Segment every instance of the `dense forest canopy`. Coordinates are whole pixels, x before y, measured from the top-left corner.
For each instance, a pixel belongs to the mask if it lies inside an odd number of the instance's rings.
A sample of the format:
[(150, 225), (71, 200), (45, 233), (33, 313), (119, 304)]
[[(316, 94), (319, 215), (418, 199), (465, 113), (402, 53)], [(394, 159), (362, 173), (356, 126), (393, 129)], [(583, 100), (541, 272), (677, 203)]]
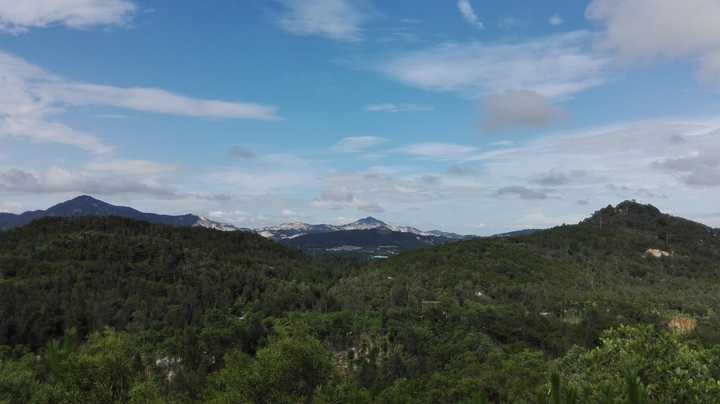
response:
[(720, 238), (718, 232), (701, 224), (666, 215), (651, 206), (626, 202), (600, 210), (579, 225), (563, 226), (521, 237), (469, 240), (403, 254), (386, 261), (364, 263), (330, 257), (312, 258), (253, 234), (164, 226), (117, 218), (48, 218), (0, 234), (0, 403), (126, 403), (264, 403), (476, 403), (598, 402), (713, 403), (720, 397)]

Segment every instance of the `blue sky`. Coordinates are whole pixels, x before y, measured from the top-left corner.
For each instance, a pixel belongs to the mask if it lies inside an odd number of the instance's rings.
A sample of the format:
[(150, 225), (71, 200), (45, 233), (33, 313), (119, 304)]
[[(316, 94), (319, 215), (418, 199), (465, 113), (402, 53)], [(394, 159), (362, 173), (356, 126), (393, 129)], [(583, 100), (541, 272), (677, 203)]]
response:
[(45, 207), (79, 194), (90, 194), (108, 201), (163, 213), (195, 213), (242, 226), (254, 227), (291, 221), (342, 223), (369, 214), (393, 223), (479, 234), (576, 222), (604, 205), (635, 198), (709, 224), (720, 225), (720, 116), (720, 26), (720, 3), (715, 0), (695, 0), (681, 3), (671, 0), (502, 1), (455, 0), (253, 0), (212, 2), (117, 0), (0, 1), (0, 211), (17, 212)]

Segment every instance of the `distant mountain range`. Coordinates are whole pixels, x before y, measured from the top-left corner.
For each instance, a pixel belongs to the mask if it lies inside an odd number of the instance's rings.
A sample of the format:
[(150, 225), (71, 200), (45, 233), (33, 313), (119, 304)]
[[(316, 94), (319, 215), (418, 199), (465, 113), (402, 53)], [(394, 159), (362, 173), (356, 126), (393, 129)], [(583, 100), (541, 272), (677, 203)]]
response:
[(476, 237), (440, 231), (439, 230), (423, 231), (413, 227), (405, 226), (393, 226), (388, 224), (373, 217), (367, 217), (348, 224), (340, 225), (296, 223), (290, 223), (258, 229), (257, 232), (264, 237), (280, 241), (281, 240), (292, 239), (306, 235), (322, 233), (331, 233), (345, 231), (383, 230), (392, 232), (407, 233), (420, 236), (431, 237), (438, 237), (456, 240), (461, 240)]
[(89, 196), (80, 196), (71, 200), (53, 206), (46, 210), (31, 211), (20, 214), (0, 213), (0, 230), (5, 230), (26, 225), (35, 220), (47, 217), (69, 217), (92, 216), (114, 216), (144, 221), (157, 224), (162, 224), (183, 227), (202, 227), (225, 231), (244, 230), (234, 226), (213, 221), (200, 216), (189, 214), (176, 216), (145, 213), (129, 207), (112, 205)]
[(180, 227), (201, 227), (224, 231), (241, 231), (254, 232), (264, 237), (313, 254), (322, 253), (384, 257), (411, 250), (475, 237), (440, 231), (424, 231), (408, 226), (393, 226), (372, 217), (367, 217), (345, 225), (290, 223), (256, 229), (240, 228), (229, 224), (213, 221), (205, 217), (189, 214), (175, 216), (141, 212), (130, 207), (116, 206), (88, 196), (81, 196), (43, 210), (31, 211), (20, 214), (0, 213), (0, 231), (26, 225), (35, 220), (48, 217), (114, 216)]
[[(173, 216), (142, 212), (130, 207), (113, 205), (89, 196), (80, 196), (51, 207), (46, 210), (29, 211), (21, 214), (0, 213), (0, 231), (26, 225), (35, 220), (48, 217), (114, 216), (180, 227), (200, 227), (224, 231), (240, 231), (253, 232), (267, 238), (314, 255), (321, 254), (347, 255), (384, 258), (406, 251), (458, 241), (477, 238), (477, 236), (459, 234), (437, 230), (425, 231), (409, 226), (394, 226), (370, 216), (344, 225), (289, 223), (256, 229), (240, 228), (233, 225), (214, 221), (202, 216), (191, 214)], [(534, 229), (499, 234), (492, 237), (516, 237), (529, 235), (541, 231)]]

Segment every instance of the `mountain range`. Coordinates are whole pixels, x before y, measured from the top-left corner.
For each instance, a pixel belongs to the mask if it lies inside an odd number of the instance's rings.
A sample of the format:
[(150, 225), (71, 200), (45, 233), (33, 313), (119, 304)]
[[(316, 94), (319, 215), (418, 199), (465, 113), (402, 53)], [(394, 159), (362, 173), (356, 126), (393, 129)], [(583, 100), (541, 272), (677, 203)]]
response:
[(54, 217), (113, 216), (179, 227), (201, 227), (224, 231), (243, 231), (256, 233), (268, 239), (315, 254), (322, 253), (384, 257), (424, 247), (444, 244), (450, 242), (468, 239), (474, 237), (436, 230), (424, 231), (408, 226), (393, 226), (372, 217), (367, 217), (354, 222), (342, 225), (295, 223), (289, 223), (256, 229), (240, 228), (233, 225), (214, 221), (202, 216), (190, 214), (173, 216), (142, 212), (130, 207), (113, 205), (90, 196), (84, 195), (61, 203), (44, 210), (29, 211), (21, 214), (0, 213), (0, 231), (26, 225), (41, 218)]
[(413, 227), (407, 226), (393, 226), (386, 223), (373, 217), (367, 217), (351, 223), (339, 225), (296, 223), (290, 223), (267, 227), (256, 230), (262, 236), (276, 240), (291, 239), (310, 234), (325, 233), (345, 231), (383, 230), (393, 232), (414, 234), (419, 236), (438, 237), (456, 240), (461, 240), (474, 237), (470, 236), (436, 230), (428, 231), (423, 231)]

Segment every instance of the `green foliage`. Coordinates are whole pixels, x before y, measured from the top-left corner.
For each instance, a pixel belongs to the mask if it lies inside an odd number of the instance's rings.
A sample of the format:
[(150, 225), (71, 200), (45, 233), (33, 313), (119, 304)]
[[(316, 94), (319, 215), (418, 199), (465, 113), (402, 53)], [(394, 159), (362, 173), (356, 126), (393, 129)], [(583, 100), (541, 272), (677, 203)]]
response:
[(635, 402), (646, 401), (645, 397), (653, 402), (672, 403), (713, 403), (720, 395), (720, 369), (718, 365), (720, 351), (696, 346), (685, 341), (678, 335), (666, 332), (657, 331), (650, 326), (622, 326), (604, 333), (601, 339), (601, 346), (586, 352), (572, 351), (560, 361), (560, 366), (570, 383), (581, 391), (594, 392), (590, 395), (598, 400), (601, 391), (607, 391), (614, 395), (619, 395), (623, 390), (623, 386), (628, 386), (628, 395)]
[(331, 355), (318, 340), (305, 336), (283, 336), (259, 351), (254, 359), (244, 353), (235, 351), (228, 354), (225, 359), (225, 368), (210, 378), (208, 401), (214, 403), (293, 403), (311, 400), (317, 388), (329, 380), (333, 367)]
[[(720, 394), (720, 301), (716, 296), (720, 276), (720, 239), (716, 231), (701, 225), (661, 214), (652, 207), (628, 203), (603, 209), (579, 226), (565, 226), (523, 237), (473, 240), (401, 255), (383, 262), (365, 263), (335, 259), (314, 260), (252, 234), (165, 227), (116, 218), (46, 219), (17, 230), (0, 233), (0, 345), (0, 403), (185, 403), (196, 402), (231, 403), (595, 403), (713, 403)], [(681, 332), (667, 332), (669, 319), (691, 318), (693, 326)], [(670, 258), (645, 258), (648, 247), (672, 251)]]

